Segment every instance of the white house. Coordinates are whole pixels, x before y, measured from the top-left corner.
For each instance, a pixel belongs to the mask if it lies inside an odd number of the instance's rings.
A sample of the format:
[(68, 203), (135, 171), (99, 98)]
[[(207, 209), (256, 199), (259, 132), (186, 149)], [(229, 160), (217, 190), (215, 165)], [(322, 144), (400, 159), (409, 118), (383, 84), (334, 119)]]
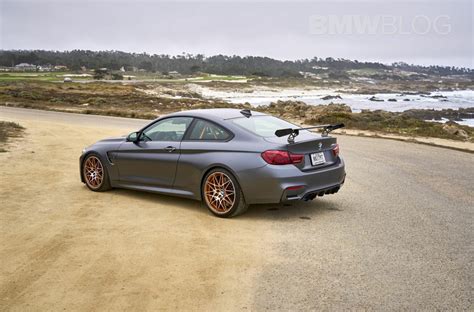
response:
[(36, 69), (36, 65), (25, 63), (20, 63), (15, 66), (15, 70), (26, 71), (35, 71)]

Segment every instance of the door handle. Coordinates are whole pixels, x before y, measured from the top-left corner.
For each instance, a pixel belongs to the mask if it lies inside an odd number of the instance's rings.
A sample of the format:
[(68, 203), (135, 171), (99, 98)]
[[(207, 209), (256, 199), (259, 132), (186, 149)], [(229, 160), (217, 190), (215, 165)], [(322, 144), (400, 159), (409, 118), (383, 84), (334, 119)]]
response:
[(176, 150), (176, 148), (172, 146), (168, 146), (164, 149), (167, 151), (171, 153), (172, 152)]

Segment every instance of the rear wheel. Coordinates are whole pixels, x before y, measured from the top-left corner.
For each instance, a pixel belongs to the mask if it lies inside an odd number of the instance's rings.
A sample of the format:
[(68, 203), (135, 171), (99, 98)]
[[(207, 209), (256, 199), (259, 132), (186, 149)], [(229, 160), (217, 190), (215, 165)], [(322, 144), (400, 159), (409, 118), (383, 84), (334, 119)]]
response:
[(219, 217), (232, 217), (241, 214), (247, 210), (248, 206), (245, 202), (243, 194), (236, 180), (231, 173), (224, 169), (216, 168), (209, 172), (204, 179), (202, 190), (202, 197), (208, 208), (213, 214)]
[(105, 191), (111, 189), (108, 174), (106, 169), (101, 160), (99, 156), (95, 154), (89, 154), (85, 159), (82, 168), (82, 173), (87, 186), (90, 190), (95, 191)]

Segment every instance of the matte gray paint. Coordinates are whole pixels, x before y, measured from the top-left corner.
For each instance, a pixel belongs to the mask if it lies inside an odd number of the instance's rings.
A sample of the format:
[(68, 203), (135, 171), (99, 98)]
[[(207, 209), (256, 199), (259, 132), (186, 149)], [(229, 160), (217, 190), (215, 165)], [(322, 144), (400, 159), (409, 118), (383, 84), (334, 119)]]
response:
[[(286, 195), (290, 194), (296, 199), (300, 199), (307, 193), (340, 185), (344, 182), (345, 174), (344, 161), (339, 157), (335, 159), (331, 150), (336, 141), (334, 137), (322, 137), (313, 133), (303, 132), (298, 136), (293, 144), (288, 144), (285, 138), (266, 138), (260, 137), (234, 124), (231, 119), (243, 117), (238, 109), (208, 109), (181, 112), (167, 115), (152, 122), (175, 116), (186, 116), (205, 119), (213, 122), (232, 132), (234, 136), (229, 141), (201, 141), (184, 139), (180, 142), (173, 141), (167, 142), (150, 141), (146, 142), (127, 142), (125, 137), (102, 140), (87, 148), (80, 158), (81, 167), (85, 155), (91, 152), (97, 153), (103, 161), (109, 174), (112, 186), (181, 196), (201, 200), (201, 183), (206, 172), (215, 167), (223, 167), (233, 173), (242, 189), (247, 204), (262, 203), (277, 203), (286, 199)], [(288, 150), (292, 152), (306, 154), (303, 163), (296, 165), (269, 165), (260, 157), (263, 150)], [(311, 166), (309, 152), (324, 151), (327, 163), (318, 167)], [(304, 184), (305, 188), (295, 191), (285, 191), (286, 187)], [(320, 151), (317, 146), (319, 142), (323, 144)], [(166, 147), (174, 147), (174, 151), (168, 151)], [(254, 116), (264, 114), (252, 112)]]

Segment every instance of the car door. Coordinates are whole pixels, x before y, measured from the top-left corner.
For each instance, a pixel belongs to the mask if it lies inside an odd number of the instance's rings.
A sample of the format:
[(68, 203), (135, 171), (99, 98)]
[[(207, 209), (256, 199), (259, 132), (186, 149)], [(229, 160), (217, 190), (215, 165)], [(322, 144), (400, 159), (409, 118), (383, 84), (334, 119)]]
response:
[(118, 168), (120, 182), (135, 185), (151, 186), (171, 188), (173, 184), (176, 172), (176, 168), (180, 153), (180, 147), (181, 141), (193, 118), (189, 117), (170, 117), (156, 122), (149, 126), (139, 133), (139, 139), (135, 142), (126, 142), (121, 145), (114, 161)]
[(190, 192), (196, 195), (200, 193), (200, 183), (203, 171), (211, 164), (220, 163), (224, 163), (227, 158), (232, 154), (232, 151), (227, 150), (228, 142), (232, 139), (233, 135), (230, 131), (219, 125), (213, 122), (199, 118), (195, 118), (193, 123), (181, 143), (181, 155), (178, 164), (176, 178), (174, 184), (174, 188)]

